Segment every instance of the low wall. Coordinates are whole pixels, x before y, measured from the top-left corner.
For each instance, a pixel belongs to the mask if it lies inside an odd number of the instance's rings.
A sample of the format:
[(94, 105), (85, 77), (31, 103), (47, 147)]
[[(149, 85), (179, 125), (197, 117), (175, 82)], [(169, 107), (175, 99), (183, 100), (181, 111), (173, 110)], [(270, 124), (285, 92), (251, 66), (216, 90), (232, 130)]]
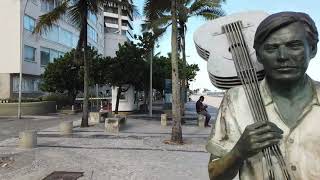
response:
[[(38, 115), (50, 113), (55, 113), (56, 111), (56, 102), (54, 101), (44, 101), (42, 102), (37, 102), (21, 103), (21, 111), (22, 115)], [(18, 107), (18, 103), (0, 103), (0, 116), (15, 116), (17, 115)]]

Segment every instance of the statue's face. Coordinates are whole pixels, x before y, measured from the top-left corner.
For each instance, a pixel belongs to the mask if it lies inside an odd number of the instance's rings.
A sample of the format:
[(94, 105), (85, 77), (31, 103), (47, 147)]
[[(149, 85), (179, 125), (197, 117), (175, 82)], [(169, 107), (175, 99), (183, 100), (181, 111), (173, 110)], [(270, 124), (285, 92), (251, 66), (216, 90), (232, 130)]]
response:
[(308, 42), (305, 30), (302, 24), (297, 22), (284, 27), (272, 33), (264, 42), (259, 48), (258, 57), (259, 62), (263, 64), (267, 77), (274, 80), (289, 81), (295, 81), (303, 77), (307, 69), (310, 59), (314, 57), (316, 52), (315, 48), (311, 48)]

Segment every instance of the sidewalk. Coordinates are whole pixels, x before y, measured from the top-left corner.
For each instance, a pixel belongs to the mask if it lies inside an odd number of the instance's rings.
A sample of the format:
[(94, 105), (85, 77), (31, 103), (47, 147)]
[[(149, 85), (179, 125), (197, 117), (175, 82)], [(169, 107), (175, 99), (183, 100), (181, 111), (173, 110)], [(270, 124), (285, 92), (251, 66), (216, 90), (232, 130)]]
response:
[(0, 167), (0, 180), (41, 180), (54, 171), (67, 171), (84, 172), (84, 176), (79, 178), (79, 180), (160, 180), (164, 179), (169, 180), (204, 180), (208, 179), (207, 166), (209, 155), (205, 150), (205, 145), (211, 128), (200, 128), (194, 125), (183, 125), (183, 136), (185, 145), (168, 145), (163, 143), (163, 140), (170, 139), (171, 133), (171, 127), (161, 127), (158, 119), (153, 121), (134, 118), (128, 118), (125, 127), (116, 135), (104, 132), (104, 124), (97, 124), (87, 128), (79, 128), (80, 120), (74, 122), (74, 132), (72, 136), (67, 137), (59, 135), (58, 127), (48, 128), (38, 132), (38, 147), (30, 150), (25, 150), (17, 148), (18, 138), (12, 138), (0, 142), (0, 160), (3, 159), (9, 160), (5, 167)]

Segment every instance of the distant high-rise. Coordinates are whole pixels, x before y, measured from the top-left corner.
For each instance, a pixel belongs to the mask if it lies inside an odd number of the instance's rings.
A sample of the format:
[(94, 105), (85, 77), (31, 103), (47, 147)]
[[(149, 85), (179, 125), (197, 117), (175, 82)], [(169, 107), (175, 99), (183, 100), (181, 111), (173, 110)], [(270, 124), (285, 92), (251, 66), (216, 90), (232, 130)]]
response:
[[(133, 13), (131, 9), (125, 6), (122, 6), (116, 3), (115, 3), (110, 2), (105, 5), (104, 12), (104, 18), (105, 26), (104, 30), (105, 36), (105, 48), (104, 55), (113, 57), (118, 49), (118, 43), (122, 44), (126, 41), (130, 41), (133, 37), (132, 31), (133, 29), (132, 23), (133, 19)], [(129, 3), (132, 4), (132, 0), (128, 0)]]

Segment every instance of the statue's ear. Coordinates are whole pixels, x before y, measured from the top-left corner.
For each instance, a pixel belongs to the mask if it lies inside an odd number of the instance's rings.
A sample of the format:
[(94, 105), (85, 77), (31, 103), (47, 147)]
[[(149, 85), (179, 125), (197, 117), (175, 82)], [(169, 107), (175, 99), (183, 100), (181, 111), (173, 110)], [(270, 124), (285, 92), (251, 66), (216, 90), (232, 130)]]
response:
[(315, 46), (311, 46), (311, 50), (310, 55), (311, 59), (315, 57), (317, 52), (317, 45), (313, 45)]

